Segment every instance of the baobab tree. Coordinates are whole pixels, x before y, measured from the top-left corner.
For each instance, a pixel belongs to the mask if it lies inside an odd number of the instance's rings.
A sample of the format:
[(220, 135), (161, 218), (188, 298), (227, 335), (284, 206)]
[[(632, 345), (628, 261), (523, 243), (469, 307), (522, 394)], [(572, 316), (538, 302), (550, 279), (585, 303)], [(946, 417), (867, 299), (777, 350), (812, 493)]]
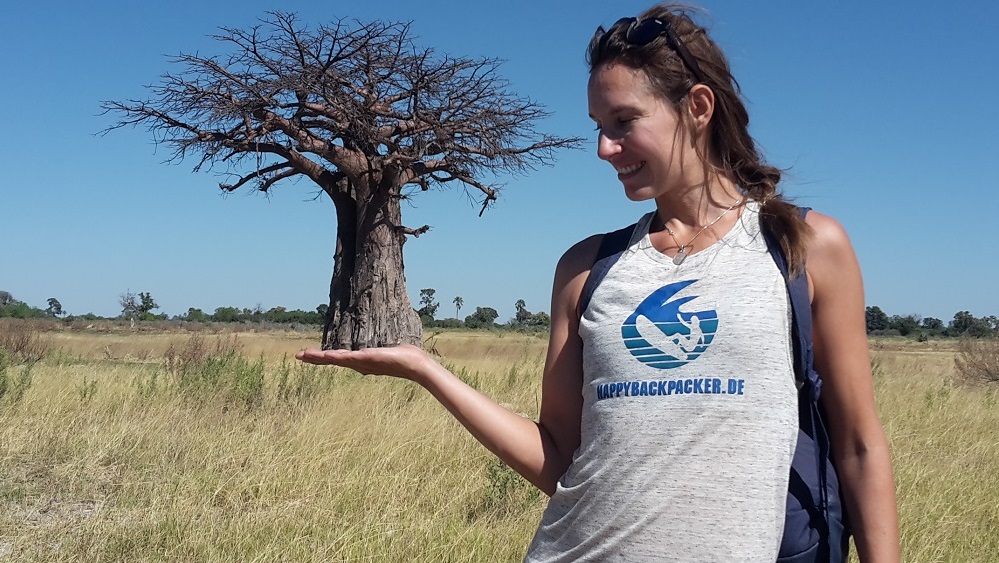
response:
[(230, 178), (218, 186), (227, 193), (246, 186), (267, 194), (277, 184), (306, 177), (333, 201), (336, 214), (336, 249), (323, 342), (323, 348), (357, 348), (420, 341), (421, 323), (406, 294), (402, 248), (407, 237), (425, 234), (431, 227), (404, 225), (400, 202), (432, 187), (456, 188), (481, 204), (480, 216), (498, 196), (498, 187), (487, 180), (503, 173), (521, 173), (553, 161), (555, 149), (578, 146), (581, 140), (538, 133), (533, 124), (548, 114), (538, 103), (511, 93), (507, 82), (498, 76), (499, 61), (490, 58), (472, 59), (438, 54), (411, 41), (410, 23), (336, 21), (313, 28), (299, 24), (294, 13), (272, 12), (257, 25), (246, 29), (223, 28), (214, 37), (225, 48), (222, 55), (182, 54), (171, 59), (181, 68), (149, 87), (150, 99), (103, 102), (102, 109), (119, 117), (106, 131), (143, 124), (158, 143), (171, 147), (173, 163), (193, 155), (195, 171), (217, 167)]

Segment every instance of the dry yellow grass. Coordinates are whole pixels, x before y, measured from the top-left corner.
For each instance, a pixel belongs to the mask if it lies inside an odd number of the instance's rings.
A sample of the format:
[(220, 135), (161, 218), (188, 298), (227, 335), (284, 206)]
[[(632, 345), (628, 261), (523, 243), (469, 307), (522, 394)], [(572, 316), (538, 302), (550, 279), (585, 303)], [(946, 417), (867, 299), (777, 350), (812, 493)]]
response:
[(935, 562), (999, 562), (999, 405), (997, 388), (970, 384), (961, 380), (954, 370), (955, 345), (951, 342), (937, 343), (875, 344), (873, 354), (876, 370), (876, 390), (881, 413), (892, 447), (898, 495), (904, 561)]
[[(0, 464), (0, 500), (6, 508), (0, 518), (0, 559), (27, 561), (493, 561), (519, 559), (532, 533), (524, 518), (537, 521), (542, 497), (497, 465), (429, 396), (408, 382), (294, 366), (290, 378), (309, 381), (313, 394), (279, 402), (274, 385), (282, 356), (314, 341), (301, 335), (238, 335), (248, 356), (264, 352), (269, 370), (264, 404), (248, 411), (207, 396), (202, 402), (172, 392), (159, 355), (181, 335), (138, 335), (131, 348), (127, 335), (49, 334), (62, 351), (33, 369), (31, 387), (19, 403), (3, 403), (0, 431), (5, 446)], [(522, 356), (497, 364), (502, 371), (486, 371), (472, 361), (455, 369), (490, 392), (507, 388), (510, 406), (523, 411), (537, 410), (534, 388), (540, 356), (523, 356), (539, 340), (522, 337), (514, 347)], [(464, 353), (476, 349), (458, 337), (439, 348), (456, 344)]]
[[(290, 332), (238, 334), (245, 355), (266, 359), (266, 376), (262, 402), (250, 408), (218, 397), (178, 393), (162, 362), (169, 344), (183, 344), (188, 334), (57, 332), (44, 335), (58, 351), (32, 368), (30, 387), (19, 402), (0, 398), (0, 561), (195, 561), (199, 562), (276, 561), (520, 561), (545, 503), (543, 497), (500, 465), (423, 391), (409, 382), (281, 363), (281, 358), (315, 342), (314, 335)], [(995, 391), (955, 383), (951, 348), (884, 343), (875, 347), (879, 404), (893, 446), (896, 464), (905, 561), (991, 561), (998, 552), (999, 449), (995, 431), (999, 417)], [(528, 335), (446, 332), (433, 339), (433, 346), (461, 377), (516, 411), (536, 416), (545, 340)]]

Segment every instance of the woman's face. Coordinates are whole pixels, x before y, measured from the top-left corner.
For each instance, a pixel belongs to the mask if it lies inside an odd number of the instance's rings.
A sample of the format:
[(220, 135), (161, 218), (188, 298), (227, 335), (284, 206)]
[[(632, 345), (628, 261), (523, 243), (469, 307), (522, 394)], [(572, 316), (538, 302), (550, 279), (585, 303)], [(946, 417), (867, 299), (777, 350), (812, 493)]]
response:
[(624, 65), (611, 63), (600, 67), (591, 74), (588, 86), (589, 113), (599, 130), (597, 155), (614, 167), (629, 199), (636, 201), (654, 199), (675, 189), (695, 185), (703, 175), (703, 167), (674, 107), (653, 91), (644, 73)]

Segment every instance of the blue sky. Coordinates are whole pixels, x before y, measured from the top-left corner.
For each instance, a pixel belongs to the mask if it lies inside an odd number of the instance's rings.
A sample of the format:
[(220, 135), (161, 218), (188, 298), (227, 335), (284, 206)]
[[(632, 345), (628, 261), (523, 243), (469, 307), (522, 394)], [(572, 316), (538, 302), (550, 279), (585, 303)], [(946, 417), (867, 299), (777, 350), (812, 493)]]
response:
[[(571, 2), (543, 4), (520, 0), (482, 6), (473, 2), (243, 2), (19, 2), (6, 6), (0, 27), (0, 96), (5, 132), (0, 137), (0, 288), (37, 307), (56, 296), (70, 313), (117, 314), (119, 294), (148, 290), (168, 315), (221, 306), (312, 309), (327, 299), (336, 227), (332, 204), (304, 181), (275, 188), (269, 198), (248, 191), (221, 196), (216, 173), (191, 171), (194, 161), (169, 166), (145, 129), (128, 129), (97, 136), (113, 119), (99, 114), (101, 100), (145, 97), (144, 87), (172, 68), (166, 57), (181, 52), (218, 53), (219, 47), (209, 36), (220, 26), (248, 26), (272, 8), (298, 12), (304, 22), (320, 23), (339, 18), (410, 20), (421, 44), (454, 55), (499, 57), (513, 90), (546, 106), (554, 114), (538, 128), (558, 135), (587, 137), (583, 150), (562, 152), (556, 165), (521, 176), (501, 178), (504, 188), (497, 206), (478, 218), (478, 208), (456, 191), (421, 194), (403, 214), (408, 226), (431, 225), (434, 230), (405, 244), (406, 276), (414, 303), (421, 288), (434, 287), (442, 304), (438, 317), (454, 315), (453, 296), (464, 297), (463, 317), (480, 305), (496, 308), (504, 320), (513, 316), (515, 300), (524, 299), (530, 311), (548, 311), (552, 273), (559, 255), (576, 240), (630, 223), (652, 205), (628, 202), (610, 166), (596, 158), (593, 126), (586, 114), (584, 49), (596, 26), (645, 9), (646, 2)], [(999, 112), (995, 100), (999, 84), (999, 10), (993, 2), (748, 2), (704, 1), (712, 36), (724, 47), (750, 106), (752, 132), (773, 164), (789, 169), (783, 190), (798, 201), (838, 218), (850, 232), (865, 274), (867, 301), (892, 314), (916, 314), (949, 320), (961, 309), (980, 316), (999, 313), (996, 294), (998, 234), (993, 219), (999, 199), (995, 167), (999, 150)]]

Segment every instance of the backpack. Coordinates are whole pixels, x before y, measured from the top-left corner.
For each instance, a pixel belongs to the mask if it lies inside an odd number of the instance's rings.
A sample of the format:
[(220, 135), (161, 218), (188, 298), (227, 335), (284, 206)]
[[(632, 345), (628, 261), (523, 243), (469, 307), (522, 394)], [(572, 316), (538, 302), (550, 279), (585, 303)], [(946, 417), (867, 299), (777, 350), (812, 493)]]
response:
[[(769, 251), (786, 282), (792, 311), (792, 331), (791, 338), (798, 395), (799, 430), (797, 445), (791, 466), (783, 536), (777, 563), (841, 563), (847, 560), (849, 534), (840, 493), (838, 477), (830, 455), (831, 443), (827, 429), (826, 416), (820, 401), (822, 380), (813, 365), (812, 320), (807, 278), (803, 273), (790, 279), (786, 259), (776, 237), (764, 227), (762, 231)], [(581, 315), (600, 281), (629, 243), (636, 224), (603, 235), (596, 259), (586, 280), (580, 297), (578, 310)], [(803, 219), (810, 209), (802, 207), (800, 211)]]

